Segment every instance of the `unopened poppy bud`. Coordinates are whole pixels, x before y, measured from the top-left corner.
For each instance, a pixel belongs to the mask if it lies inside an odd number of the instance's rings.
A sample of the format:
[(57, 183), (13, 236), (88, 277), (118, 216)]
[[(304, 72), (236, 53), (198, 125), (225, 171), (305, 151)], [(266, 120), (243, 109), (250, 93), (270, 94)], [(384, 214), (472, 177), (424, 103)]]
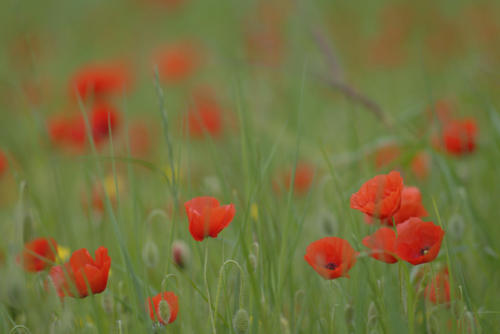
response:
[(163, 320), (163, 322), (168, 323), (170, 319), (171, 316), (171, 312), (170, 307), (167, 301), (165, 300), (161, 300), (158, 306), (158, 314), (159, 318)]
[(254, 271), (255, 269), (256, 271), (257, 265), (257, 258), (254, 254), (250, 254), (249, 257), (249, 261)]
[(464, 220), (462, 216), (458, 214), (454, 214), (449, 220), (448, 226), (447, 230), (450, 236), (457, 240), (461, 239), (464, 232), (465, 226)]
[(281, 333), (286, 334), (290, 334), (290, 328), (288, 320), (282, 315), (280, 315), (280, 323)]
[(368, 327), (371, 327), (376, 325), (377, 317), (378, 317), (378, 313), (374, 302), (372, 301), (369, 306), (367, 316), (367, 323)]
[(157, 245), (151, 240), (150, 240), (146, 242), (142, 251), (142, 256), (143, 260), (146, 265), (146, 266), (151, 268), (156, 266), (158, 264), (159, 258), (159, 253)]
[(243, 309), (239, 309), (236, 313), (233, 319), (233, 327), (236, 333), (239, 334), (243, 334), (247, 333), (249, 326), (249, 316), (247, 311)]
[(172, 257), (174, 262), (178, 267), (183, 268), (187, 266), (189, 264), (190, 260), (190, 251), (188, 246), (185, 242), (178, 240), (173, 242), (172, 247)]
[(114, 301), (112, 295), (106, 293), (106, 294), (103, 295), (102, 300), (102, 307), (104, 311), (108, 314), (112, 314), (113, 313), (114, 305)]

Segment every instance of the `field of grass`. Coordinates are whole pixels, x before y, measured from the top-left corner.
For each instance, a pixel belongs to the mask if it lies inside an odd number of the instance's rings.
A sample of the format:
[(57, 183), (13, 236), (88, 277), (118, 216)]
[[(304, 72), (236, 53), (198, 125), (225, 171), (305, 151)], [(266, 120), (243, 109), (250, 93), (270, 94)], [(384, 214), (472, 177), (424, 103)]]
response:
[[(0, 2), (0, 314), (0, 333), (495, 333), (500, 331), (500, 210), (500, 3), (482, 0), (405, 1), (207, 0), (13, 1)], [(417, 215), (445, 231), (437, 256), (414, 266), (396, 248), (394, 263), (380, 262), (362, 240), (382, 227), (378, 205), (369, 219), (353, 207), (352, 197), (369, 179), (398, 170), (406, 186), (418, 187), (425, 212)], [(346, 259), (345, 251), (334, 263), (317, 256), (313, 258), (322, 268), (313, 268), (304, 257), (309, 244), (326, 237), (344, 238), (356, 252), (351, 269), (342, 268), (339, 278), (330, 276)], [(214, 197), (226, 206), (222, 216), (215, 209), (189, 210), (189, 200), (202, 196)], [(111, 262), (109, 273), (99, 258), (92, 265), (73, 255), (86, 248), (92, 257), (106, 248)], [(170, 302), (149, 310), (147, 300), (167, 290), (177, 296), (179, 309)], [(403, 233), (394, 210), (385, 221), (387, 232), (403, 237)], [(200, 228), (201, 242), (192, 231), (199, 214), (221, 229), (212, 235), (213, 226)], [(28, 245), (38, 238), (54, 239), (41, 251)], [(416, 231), (414, 240), (424, 240), (428, 234)], [(388, 193), (374, 194), (376, 202)], [(417, 251), (426, 256), (430, 246)]]

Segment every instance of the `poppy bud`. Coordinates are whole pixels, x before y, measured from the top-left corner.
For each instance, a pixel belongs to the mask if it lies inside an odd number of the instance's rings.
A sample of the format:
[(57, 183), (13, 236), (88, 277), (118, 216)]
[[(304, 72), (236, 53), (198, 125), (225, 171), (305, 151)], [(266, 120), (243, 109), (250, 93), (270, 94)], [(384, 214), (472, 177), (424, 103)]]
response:
[(462, 216), (458, 214), (454, 214), (449, 220), (448, 227), (448, 232), (450, 236), (457, 240), (460, 240), (464, 232), (465, 226), (464, 220)]
[(367, 321), (367, 325), (368, 327), (372, 327), (376, 325), (378, 314), (376, 307), (374, 302), (372, 301), (369, 306), (367, 316), (368, 320)]
[(282, 315), (280, 315), (280, 323), (281, 333), (288, 334), (290, 334), (290, 328), (288, 320)]
[(233, 327), (236, 333), (239, 334), (243, 334), (247, 333), (249, 326), (249, 316), (247, 311), (243, 309), (239, 309), (236, 313), (233, 319)]
[(189, 264), (190, 260), (190, 251), (188, 246), (185, 242), (180, 240), (177, 240), (173, 242), (172, 247), (172, 257), (174, 262), (178, 267), (183, 268), (187, 266)]
[(160, 319), (164, 319), (165, 322), (168, 322), (170, 320), (171, 314), (170, 307), (167, 301), (165, 300), (161, 300), (159, 303), (158, 307), (158, 311)]
[(114, 307), (114, 301), (112, 295), (106, 293), (106, 294), (103, 295), (102, 300), (102, 307), (105, 312), (110, 315), (111, 314), (113, 313)]
[(157, 245), (151, 240), (147, 241), (143, 248), (142, 252), (142, 256), (143, 260), (147, 267), (153, 268), (154, 267), (158, 264), (159, 258), (159, 253)]

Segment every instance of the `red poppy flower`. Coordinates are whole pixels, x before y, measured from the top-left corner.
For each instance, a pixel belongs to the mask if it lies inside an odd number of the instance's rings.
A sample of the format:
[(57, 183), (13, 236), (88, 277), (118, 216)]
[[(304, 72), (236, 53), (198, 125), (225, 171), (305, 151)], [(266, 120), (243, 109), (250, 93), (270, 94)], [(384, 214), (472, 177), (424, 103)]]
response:
[(416, 265), (429, 262), (435, 259), (438, 255), (445, 232), (438, 226), (431, 222), (425, 222), (418, 218), (411, 218), (404, 223), (397, 225), (397, 230), (398, 234), (395, 247), (396, 253), (400, 258), (414, 265)]
[(131, 84), (131, 75), (127, 67), (122, 64), (94, 64), (88, 65), (78, 70), (73, 76), (70, 81), (69, 87), (70, 91), (70, 95), (76, 99), (80, 96), (82, 100), (93, 98), (97, 100), (101, 100), (110, 96), (111, 95), (119, 95), (128, 90)]
[[(399, 210), (391, 217), (387, 219), (381, 221), (381, 223), (392, 226), (394, 221), (395, 224), (400, 224), (406, 222), (409, 218), (416, 217), (424, 217), (428, 215), (428, 213), (422, 204), (422, 200), (420, 190), (416, 187), (404, 187), (401, 194), (401, 202)], [(367, 222), (371, 223), (372, 220), (370, 216), (366, 216)]]
[(375, 165), (378, 169), (391, 165), (394, 161), (398, 159), (401, 153), (399, 146), (393, 143), (384, 146), (378, 149), (375, 154)]
[[(315, 172), (314, 171), (314, 167), (307, 163), (302, 162), (297, 164), (295, 171), (295, 175), (293, 183), (294, 189), (298, 194), (302, 194), (307, 193), (313, 181)], [(289, 170), (284, 176), (284, 183), (287, 190), (289, 190), (290, 186), (292, 182), (292, 170)]]
[(411, 169), (415, 176), (420, 179), (424, 179), (428, 177), (430, 170), (431, 158), (428, 153), (422, 151), (417, 153), (414, 157), (411, 162)]
[(428, 300), (435, 304), (447, 303), (450, 302), (450, 293), (449, 274), (447, 268), (440, 272), (436, 274), (436, 275), (432, 280), (426, 287), (424, 294)]
[(476, 138), (478, 130), (476, 122), (474, 119), (466, 118), (467, 119), (455, 120), (450, 121), (444, 125), (442, 137), (445, 149), (451, 154), (456, 155), (461, 155), (473, 152), (476, 147)]
[(111, 262), (111, 258), (109, 257), (107, 248), (101, 246), (95, 252), (95, 261), (91, 256), (87, 250), (83, 248), (76, 251), (72, 254), (69, 262), (62, 266), (56, 266), (51, 269), (50, 275), (60, 297), (69, 296), (83, 298), (88, 296), (88, 286), (93, 294), (100, 293), (106, 289)]
[(8, 165), (7, 159), (5, 155), (1, 149), (0, 152), (0, 178), (7, 169)]
[(156, 53), (153, 63), (158, 66), (158, 70), (160, 79), (168, 83), (177, 83), (193, 75), (199, 63), (199, 58), (194, 47), (188, 43), (179, 43), (164, 48)]
[(325, 237), (310, 244), (307, 248), (304, 258), (314, 270), (324, 278), (327, 279), (334, 279), (340, 277), (349, 277), (348, 272), (355, 263), (356, 259), (358, 253), (352, 248), (348, 241), (335, 237)]
[(220, 106), (213, 96), (209, 93), (203, 92), (205, 93), (196, 93), (194, 97), (194, 105), (188, 112), (187, 117), (189, 134), (195, 138), (202, 138), (207, 134), (213, 137), (217, 137), (221, 135), (223, 127), (222, 124), (222, 110)]
[(399, 209), (401, 202), (401, 195), (403, 188), (403, 180), (398, 172), (393, 171), (386, 175), (378, 175), (364, 183), (361, 187), (358, 192), (352, 195), (350, 201), (351, 208), (356, 209), (372, 217), (382, 219), (387, 219), (393, 216)]
[[(172, 292), (165, 292), (161, 293), (151, 298), (150, 296), (147, 300), (147, 305), (149, 310), (150, 318), (154, 321), (158, 320), (161, 324), (165, 325), (172, 322), (176, 320), (178, 312), (178, 297)], [(170, 317), (169, 319), (161, 319), (160, 304), (162, 300), (166, 301), (169, 307), (169, 311)]]
[(372, 250), (370, 256), (380, 261), (388, 263), (394, 263), (398, 261), (396, 257), (394, 257), (395, 251), (395, 247), (396, 235), (393, 229), (385, 227), (382, 227), (373, 234), (362, 239), (363, 246), (364, 245)]
[(114, 132), (118, 126), (119, 122), (119, 115), (116, 109), (109, 105), (105, 104), (99, 104), (94, 106), (91, 112), (89, 121), (94, 139), (97, 145), (109, 136), (109, 131)]
[(23, 266), (26, 271), (32, 272), (36, 272), (44, 270), (46, 268), (51, 266), (53, 262), (55, 262), (57, 250), (57, 244), (54, 239), (50, 238), (37, 238), (25, 244), (24, 249), (22, 253), (17, 259)]
[(235, 208), (233, 204), (220, 206), (218, 200), (212, 197), (197, 197), (188, 201), (184, 204), (189, 222), (189, 229), (191, 234), (196, 241), (201, 241), (208, 236), (216, 238), (219, 233), (230, 224), (235, 214)]

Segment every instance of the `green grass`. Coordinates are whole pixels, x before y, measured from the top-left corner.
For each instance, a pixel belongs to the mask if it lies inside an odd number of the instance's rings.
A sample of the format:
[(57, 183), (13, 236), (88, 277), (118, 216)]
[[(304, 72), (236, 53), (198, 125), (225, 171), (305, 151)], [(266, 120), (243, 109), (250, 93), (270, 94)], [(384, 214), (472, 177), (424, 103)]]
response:
[[(366, 47), (381, 29), (380, 12), (390, 2), (342, 1), (276, 1), (277, 16), (282, 15), (284, 50), (281, 64), (273, 68), (248, 63), (244, 39), (246, 26), (259, 27), (263, 23), (255, 17), (257, 2), (190, 0), (171, 14), (138, 1), (5, 1), (0, 3), (0, 32), (0, 139), (0, 148), (7, 153), (10, 168), (0, 179), (0, 250), (6, 257), (0, 268), (0, 333), (133, 333), (156, 332), (181, 333), (234, 333), (233, 317), (240, 308), (249, 312), (249, 333), (495, 333), (500, 326), (500, 224), (496, 221), (498, 213), (500, 144), (499, 57), (498, 32), (490, 48), (480, 43), (464, 13), (475, 1), (425, 1), (411, 5), (414, 16), (410, 35), (402, 42), (407, 54), (402, 64), (392, 67), (371, 65)], [(441, 252), (433, 262), (415, 267), (407, 263), (385, 264), (362, 254), (346, 278), (324, 281), (303, 259), (308, 243), (329, 235), (347, 239), (359, 253), (367, 251), (360, 241), (377, 228), (364, 223), (362, 215), (349, 207), (349, 198), (365, 180), (394, 168), (402, 170), (406, 184), (420, 188), (430, 220), (446, 230)], [(71, 103), (68, 97), (67, 80), (76, 68), (90, 61), (124, 57), (133, 60), (135, 79), (131, 93), (112, 100), (122, 113), (121, 127), (100, 150), (91, 146), (82, 156), (70, 155), (52, 147), (44, 123), (53, 115), (68, 111), (86, 114), (86, 103)], [(112, 271), (105, 292), (83, 299), (65, 298), (64, 303), (44, 284), (47, 273), (25, 273), (15, 259), (26, 241), (39, 236), (49, 236), (72, 251), (86, 247), (92, 254), (100, 245), (107, 247), (112, 260)], [(477, 149), (472, 155), (456, 158), (433, 148), (426, 108), (442, 97), (456, 101), (458, 115), (476, 117), (480, 129)], [(192, 79), (179, 85), (162, 85), (149, 63), (150, 53), (158, 45), (188, 38), (199, 44), (204, 64)], [(210, 85), (228, 113), (228, 123), (221, 138), (191, 139), (182, 125), (182, 115), (192, 102), (190, 92), (199, 85)], [(218, 238), (195, 242), (189, 233), (183, 202), (201, 195), (215, 196), (223, 203), (235, 203), (237, 216)], [(329, 75), (329, 61), (310, 32), (318, 29), (334, 49), (344, 76), (343, 82), (375, 102), (385, 114), (387, 125), (357, 99), (348, 98), (320, 78)], [(415, 275), (422, 266), (434, 274), (443, 266), (450, 268), (451, 304), (435, 306), (418, 293)], [(291, 190), (277, 195), (272, 184), (281, 170), (292, 169), (304, 159), (316, 167), (315, 183), (303, 196)], [(163, 290), (174, 291), (180, 300), (178, 320), (164, 327), (154, 326), (145, 310), (145, 299)], [(108, 177), (125, 186), (114, 207), (106, 196), (104, 213), (99, 217), (84, 210), (82, 202), (94, 185), (104, 182)], [(425, 40), (444, 24), (443, 17), (453, 24), (462, 46), (441, 61), (430, 53)], [(126, 126), (138, 119), (147, 121), (151, 128), (152, 152), (143, 158), (131, 155)], [(404, 149), (399, 159), (388, 167), (377, 171), (370, 155), (380, 144), (396, 140)], [(410, 163), (414, 154), (423, 149), (433, 157), (429, 177), (422, 181), (411, 174)], [(183, 270), (172, 263), (171, 246), (176, 239), (188, 243), (191, 260)], [(43, 83), (42, 103), (31, 104), (22, 90), (26, 82)], [(142, 256), (148, 242), (158, 246), (157, 263), (150, 268)], [(492, 8), (492, 16), (499, 21), (498, 3), (481, 1)], [(26, 41), (27, 51), (12, 53), (19, 41)], [(436, 10), (443, 16), (433, 21)], [(259, 217), (251, 214), (256, 205)]]

